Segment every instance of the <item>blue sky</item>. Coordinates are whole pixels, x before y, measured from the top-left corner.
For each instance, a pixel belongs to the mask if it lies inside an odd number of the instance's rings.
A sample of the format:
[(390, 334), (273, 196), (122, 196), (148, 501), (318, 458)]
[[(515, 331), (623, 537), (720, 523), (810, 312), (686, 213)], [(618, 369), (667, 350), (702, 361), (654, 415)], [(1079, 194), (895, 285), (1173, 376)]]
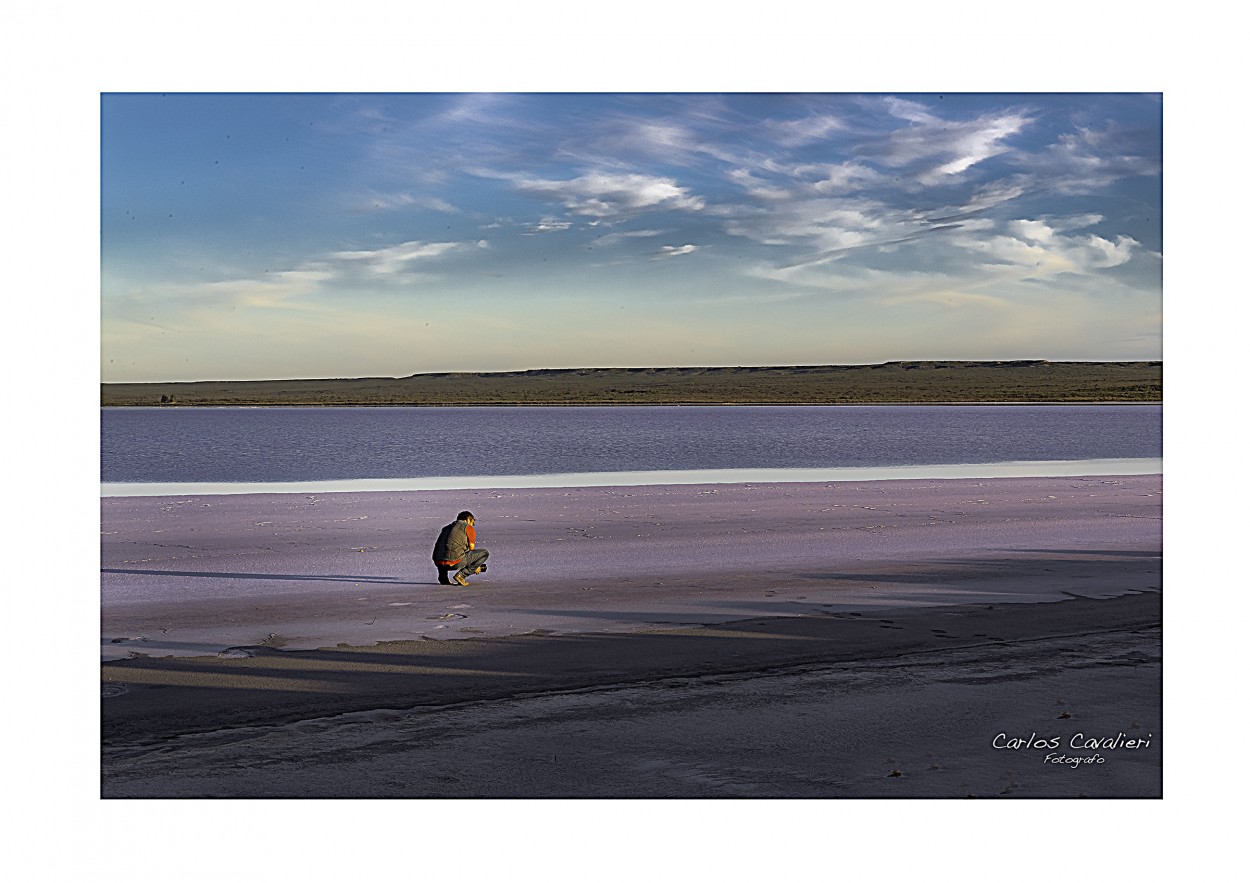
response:
[(431, 371), (509, 370), (550, 367), (871, 363), (900, 359), (1160, 359), (1162, 350), (1162, 98), (1159, 94), (931, 93), (916, 94), (614, 93), (109, 93), (101, 98), (101, 371), (104, 382), (405, 375)]

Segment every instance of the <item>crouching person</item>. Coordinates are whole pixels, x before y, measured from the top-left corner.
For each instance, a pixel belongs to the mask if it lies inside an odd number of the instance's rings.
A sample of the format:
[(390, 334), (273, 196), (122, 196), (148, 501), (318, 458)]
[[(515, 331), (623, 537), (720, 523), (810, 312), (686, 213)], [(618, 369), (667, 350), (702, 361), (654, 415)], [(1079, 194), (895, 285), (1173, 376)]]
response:
[[(432, 553), (433, 561), (438, 570), (438, 580), (440, 584), (469, 585), (466, 576), (485, 571), (489, 551), (476, 548), (475, 518), (470, 511), (461, 511), (456, 520), (442, 529)], [(453, 569), (457, 571), (449, 579), (448, 574)]]

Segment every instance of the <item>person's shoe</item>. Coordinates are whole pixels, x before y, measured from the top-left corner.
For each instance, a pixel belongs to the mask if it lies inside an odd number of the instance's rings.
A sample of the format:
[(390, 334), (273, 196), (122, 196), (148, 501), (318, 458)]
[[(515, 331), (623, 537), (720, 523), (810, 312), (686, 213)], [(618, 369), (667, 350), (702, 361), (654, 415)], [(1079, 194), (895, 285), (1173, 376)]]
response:
[(452, 585), (452, 581), (448, 577), (444, 575), (440, 575), (438, 579), (439, 584), (446, 585)]
[(452, 578), (458, 585), (463, 586), (468, 586), (469, 584), (467, 580), (459, 573), (455, 573)]

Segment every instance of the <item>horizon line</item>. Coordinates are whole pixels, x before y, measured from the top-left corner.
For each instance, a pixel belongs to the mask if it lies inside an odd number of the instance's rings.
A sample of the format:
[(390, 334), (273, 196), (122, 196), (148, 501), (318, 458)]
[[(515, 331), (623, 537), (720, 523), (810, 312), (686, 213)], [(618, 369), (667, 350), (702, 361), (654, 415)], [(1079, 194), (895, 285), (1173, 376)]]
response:
[(101, 381), (100, 386), (127, 386), (165, 384), (306, 382), (386, 380), (404, 380), (422, 377), (469, 376), (514, 376), (538, 373), (569, 373), (615, 371), (762, 370), (788, 370), (834, 368), (867, 368), (897, 365), (976, 365), (1005, 366), (1010, 365), (1067, 364), (1126, 365), (1131, 364), (1162, 365), (1163, 359), (1065, 359), (1019, 358), (1015, 359), (898, 359), (879, 362), (824, 363), (802, 364), (675, 365), (548, 367), (492, 370), (426, 371), (403, 375), (374, 375), (295, 377), (276, 377), (237, 379), (216, 378), (185, 380)]

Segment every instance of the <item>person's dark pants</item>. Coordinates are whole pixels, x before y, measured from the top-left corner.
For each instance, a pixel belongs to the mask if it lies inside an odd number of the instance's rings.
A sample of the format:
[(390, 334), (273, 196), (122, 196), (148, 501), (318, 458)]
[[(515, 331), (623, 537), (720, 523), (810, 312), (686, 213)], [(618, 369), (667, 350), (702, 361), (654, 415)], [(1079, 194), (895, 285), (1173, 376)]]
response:
[(456, 569), (458, 574), (466, 578), (474, 574), (479, 567), (484, 567), (490, 552), (484, 549), (475, 549), (467, 552), (457, 565), (448, 566), (437, 564), (440, 583), (448, 583), (448, 575), (451, 570)]

